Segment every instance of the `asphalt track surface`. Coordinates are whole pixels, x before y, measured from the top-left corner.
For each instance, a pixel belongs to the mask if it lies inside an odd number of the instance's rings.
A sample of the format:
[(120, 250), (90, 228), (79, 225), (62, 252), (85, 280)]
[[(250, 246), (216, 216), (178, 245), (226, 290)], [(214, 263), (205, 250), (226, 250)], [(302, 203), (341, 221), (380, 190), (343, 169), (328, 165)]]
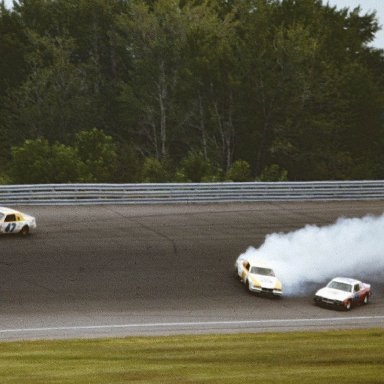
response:
[(273, 299), (251, 295), (234, 275), (234, 260), (251, 245), (257, 247), (262, 244), (266, 234), (296, 230), (308, 224), (325, 225), (333, 223), (338, 217), (361, 217), (368, 214), (383, 215), (384, 202), (380, 201), (343, 202), (283, 202), (185, 205), (45, 207), (17, 207), (37, 217), (38, 229), (27, 238), (16, 235), (0, 236), (0, 341), (32, 339), (112, 337), (116, 336), (254, 332), (384, 327), (384, 271), (380, 271), (373, 281), (374, 295), (369, 305), (355, 308), (348, 313), (316, 307), (311, 303), (315, 287), (308, 287), (302, 296)]

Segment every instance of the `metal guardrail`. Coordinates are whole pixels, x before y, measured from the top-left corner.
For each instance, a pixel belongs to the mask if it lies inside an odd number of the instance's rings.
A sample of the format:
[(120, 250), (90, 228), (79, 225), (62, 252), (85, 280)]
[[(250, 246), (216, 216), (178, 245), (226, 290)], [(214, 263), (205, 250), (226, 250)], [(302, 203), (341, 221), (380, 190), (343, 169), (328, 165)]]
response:
[(0, 185), (0, 205), (63, 205), (128, 204), (196, 203), (227, 202), (275, 201), (336, 200), (384, 200), (384, 181), (331, 181), (329, 182), (258, 182), (236, 183), (229, 182), (219, 183), (173, 183), (151, 184), (51, 184), (29, 185)]

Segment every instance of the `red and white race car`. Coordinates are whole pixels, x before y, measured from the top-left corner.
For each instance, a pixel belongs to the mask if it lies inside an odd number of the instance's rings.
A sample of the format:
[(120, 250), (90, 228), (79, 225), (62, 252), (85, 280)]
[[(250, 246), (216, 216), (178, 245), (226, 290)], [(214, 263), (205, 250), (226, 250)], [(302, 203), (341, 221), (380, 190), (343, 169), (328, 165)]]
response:
[(329, 306), (338, 307), (346, 310), (350, 310), (352, 306), (356, 305), (367, 304), (369, 301), (371, 294), (371, 285), (352, 278), (338, 277), (331, 280), (326, 287), (322, 288), (315, 293), (314, 300), (315, 304)]

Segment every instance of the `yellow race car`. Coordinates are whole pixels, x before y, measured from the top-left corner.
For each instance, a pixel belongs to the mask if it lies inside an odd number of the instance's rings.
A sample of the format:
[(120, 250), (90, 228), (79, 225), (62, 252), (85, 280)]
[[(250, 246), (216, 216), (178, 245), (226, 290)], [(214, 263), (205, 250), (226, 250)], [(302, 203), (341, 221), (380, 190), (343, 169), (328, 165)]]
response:
[(259, 294), (266, 294), (280, 297), (283, 294), (282, 285), (276, 276), (273, 270), (265, 261), (249, 258), (239, 257), (236, 261), (235, 266), (235, 270), (240, 279), (250, 291)]

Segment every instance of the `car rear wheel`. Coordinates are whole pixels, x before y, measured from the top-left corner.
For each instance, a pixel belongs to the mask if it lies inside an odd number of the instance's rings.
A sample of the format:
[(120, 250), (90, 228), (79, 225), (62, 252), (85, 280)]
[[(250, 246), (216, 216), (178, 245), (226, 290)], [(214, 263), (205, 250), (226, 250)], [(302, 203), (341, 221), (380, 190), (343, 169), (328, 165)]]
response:
[(369, 300), (369, 295), (368, 294), (366, 295), (365, 296), (363, 300), (363, 304), (365, 305), (368, 304)]
[(29, 227), (26, 225), (21, 229), (20, 234), (23, 236), (25, 236), (29, 234)]

